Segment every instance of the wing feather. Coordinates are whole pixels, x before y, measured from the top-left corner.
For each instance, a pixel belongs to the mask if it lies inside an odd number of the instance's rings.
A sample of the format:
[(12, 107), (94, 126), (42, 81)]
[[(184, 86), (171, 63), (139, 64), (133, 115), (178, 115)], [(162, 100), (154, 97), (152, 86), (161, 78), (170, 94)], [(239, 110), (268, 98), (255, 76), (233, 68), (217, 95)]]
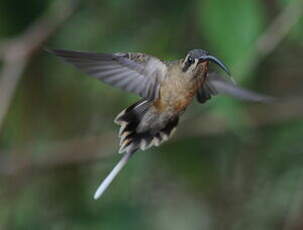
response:
[(238, 99), (250, 101), (266, 103), (270, 103), (276, 101), (276, 98), (269, 96), (257, 93), (250, 90), (245, 89), (236, 85), (231, 79), (227, 79), (222, 76), (221, 76), (217, 74), (213, 73), (208, 75), (206, 80), (202, 87), (198, 90), (197, 96), (197, 100), (201, 103), (204, 103), (212, 97), (210, 96), (214, 96), (218, 94), (223, 94), (228, 95), (234, 97)]
[(110, 85), (124, 90), (130, 92), (135, 93), (149, 100), (153, 100), (158, 96), (159, 88), (159, 81), (165, 77), (167, 69), (166, 65), (158, 59), (149, 55), (138, 53), (120, 53), (112, 54), (98, 53), (82, 52), (76, 51), (55, 49), (55, 50), (48, 51), (60, 57), (67, 62), (72, 64), (83, 72), (104, 82)]

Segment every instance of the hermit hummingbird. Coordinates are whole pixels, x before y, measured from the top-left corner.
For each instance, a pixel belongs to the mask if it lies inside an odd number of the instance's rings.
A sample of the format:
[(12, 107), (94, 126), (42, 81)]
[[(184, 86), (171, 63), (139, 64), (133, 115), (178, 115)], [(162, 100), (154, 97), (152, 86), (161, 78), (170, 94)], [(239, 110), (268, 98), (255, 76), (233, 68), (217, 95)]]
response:
[(110, 85), (141, 96), (141, 99), (121, 112), (115, 119), (115, 123), (120, 126), (119, 134), (120, 142), (120, 146), (119, 153), (123, 153), (122, 158), (102, 182), (94, 195), (94, 199), (98, 199), (104, 192), (132, 155), (138, 150), (145, 150), (153, 146), (158, 146), (165, 141), (169, 139), (174, 132), (178, 124), (180, 115), (185, 111), (195, 97), (200, 103), (204, 103), (214, 95), (221, 93), (229, 95), (240, 99), (261, 102), (271, 102), (275, 98), (255, 93), (237, 86), (233, 80), (214, 73), (209, 73), (208, 68), (209, 63), (217, 64), (221, 68), (230, 76), (230, 73), (226, 65), (218, 58), (201, 49), (194, 49), (189, 51), (184, 58), (173, 61), (163, 61), (153, 56), (142, 53), (97, 53), (55, 49), (48, 51), (60, 57), (65, 61), (72, 64), (80, 70), (88, 75), (98, 79)]

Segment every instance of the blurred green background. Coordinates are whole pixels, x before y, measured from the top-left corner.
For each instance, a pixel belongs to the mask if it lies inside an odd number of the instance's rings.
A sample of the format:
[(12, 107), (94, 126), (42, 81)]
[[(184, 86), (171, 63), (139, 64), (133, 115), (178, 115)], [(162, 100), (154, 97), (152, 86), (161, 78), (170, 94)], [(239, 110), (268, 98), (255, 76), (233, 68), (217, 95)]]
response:
[[(76, 1), (64, 0), (36, 0), (18, 1), (0, 0), (0, 116), (0, 168), (0, 229), (50, 229), (54, 230), (69, 229), (79, 230), (84, 229), (159, 229), (208, 229), (213, 230), (224, 229), (303, 230), (303, 108), (302, 104), (303, 88), (303, 9), (301, 0), (200, 0), (183, 1), (97, 0)], [(160, 147), (136, 154), (100, 200), (95, 201), (91, 198), (97, 186), (118, 160), (118, 128), (113, 122), (114, 117), (124, 108), (137, 100), (136, 96), (124, 93), (86, 76), (42, 50), (43, 46), (57, 48), (106, 52), (133, 51), (144, 52), (169, 60), (182, 58), (190, 48), (206, 49), (223, 60), (230, 68), (234, 78), (240, 85), (256, 91), (284, 98), (280, 103), (268, 105), (243, 102), (223, 96), (217, 97), (202, 105), (195, 102), (186, 112), (174, 137)], [(36, 41), (41, 34), (47, 35)]]

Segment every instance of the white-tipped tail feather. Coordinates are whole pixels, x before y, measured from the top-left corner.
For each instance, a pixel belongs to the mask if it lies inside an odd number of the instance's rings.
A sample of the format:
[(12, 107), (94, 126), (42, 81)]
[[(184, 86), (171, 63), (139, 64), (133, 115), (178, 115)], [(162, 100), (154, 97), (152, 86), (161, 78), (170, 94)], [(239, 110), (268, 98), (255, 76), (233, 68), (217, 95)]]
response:
[(120, 139), (120, 146), (119, 153), (123, 153), (137, 149), (145, 150), (153, 146), (158, 146), (169, 138), (174, 131), (178, 123), (178, 117), (172, 117), (169, 119), (165, 120), (157, 116), (160, 116), (152, 106), (152, 102), (142, 99), (119, 113), (115, 120), (116, 124), (120, 125), (119, 135)]
[(122, 169), (126, 164), (133, 153), (134, 152), (130, 151), (126, 153), (125, 153), (118, 163), (117, 164), (108, 175), (102, 182), (99, 186), (94, 195), (94, 199), (96, 200), (102, 196), (102, 195), (106, 190), (117, 175)]
[[(119, 153), (125, 153), (121, 159), (99, 186), (94, 196), (94, 199), (98, 199), (106, 190), (117, 175), (126, 164), (130, 157), (133, 153), (140, 149), (145, 150), (153, 146), (158, 146), (169, 138), (174, 131), (178, 123), (178, 117), (172, 117), (164, 122), (160, 119), (158, 120), (158, 114), (154, 113), (150, 113), (145, 121), (142, 122), (149, 122), (149, 120), (154, 122), (147, 130), (142, 131), (138, 131), (138, 127), (144, 118), (144, 116), (149, 110), (151, 106), (151, 101), (141, 100), (122, 111), (116, 118), (114, 122), (121, 126), (119, 132), (120, 142), (120, 146)], [(155, 126), (155, 122), (158, 122), (163, 127), (159, 128), (154, 128), (153, 125)]]

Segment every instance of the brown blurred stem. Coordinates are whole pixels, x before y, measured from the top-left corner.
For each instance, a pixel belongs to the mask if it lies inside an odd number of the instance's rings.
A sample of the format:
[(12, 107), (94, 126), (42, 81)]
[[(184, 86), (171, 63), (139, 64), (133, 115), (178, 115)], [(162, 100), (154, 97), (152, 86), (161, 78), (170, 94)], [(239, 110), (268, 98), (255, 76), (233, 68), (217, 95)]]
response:
[(267, 29), (257, 40), (256, 45), (256, 49), (258, 53), (261, 57), (264, 57), (271, 53), (287, 35), (293, 27), (293, 26), (297, 24), (302, 15), (303, 11), (303, 0), (294, 0), (276, 17)]
[[(239, 60), (239, 62), (236, 66), (235, 70), (238, 71), (235, 75), (245, 75), (249, 72), (253, 72), (256, 66), (260, 63), (275, 50), (278, 46), (287, 36), (291, 30), (299, 21), (303, 14), (303, 0), (294, 0), (289, 3), (277, 17), (271, 22), (267, 28), (258, 38), (255, 43), (255, 47), (250, 53), (249, 57), (243, 62), (243, 60)], [(245, 64), (245, 68), (239, 68), (243, 63)]]
[(23, 34), (15, 38), (0, 42), (0, 58), (3, 62), (2, 69), (0, 72), (0, 130), (14, 94), (16, 87), (27, 65), (37, 49), (39, 49), (48, 38), (57, 30), (59, 26), (63, 24), (75, 10), (76, 4), (74, 0), (55, 0), (49, 7), (49, 8), (26, 29)]

